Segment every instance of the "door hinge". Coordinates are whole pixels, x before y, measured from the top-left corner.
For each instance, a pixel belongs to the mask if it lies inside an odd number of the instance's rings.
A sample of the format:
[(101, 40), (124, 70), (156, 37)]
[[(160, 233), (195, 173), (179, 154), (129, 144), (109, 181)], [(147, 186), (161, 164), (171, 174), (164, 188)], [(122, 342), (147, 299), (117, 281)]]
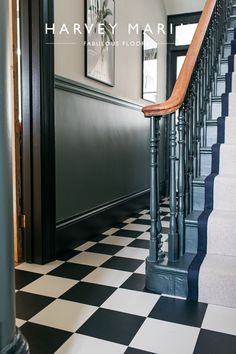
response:
[(19, 216), (19, 227), (23, 229), (27, 228), (26, 227), (26, 215), (23, 214)]

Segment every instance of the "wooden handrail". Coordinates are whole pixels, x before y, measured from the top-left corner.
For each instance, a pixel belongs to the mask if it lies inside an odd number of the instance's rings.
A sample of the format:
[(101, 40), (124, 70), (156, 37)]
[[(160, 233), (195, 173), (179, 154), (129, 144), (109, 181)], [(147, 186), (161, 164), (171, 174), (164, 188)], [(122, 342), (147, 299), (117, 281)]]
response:
[(213, 13), (216, 4), (216, 0), (207, 0), (202, 14), (198, 25), (191, 44), (188, 51), (183, 65), (179, 76), (175, 84), (171, 97), (166, 101), (160, 104), (156, 104), (147, 106), (143, 108), (143, 112), (146, 117), (159, 116), (165, 116), (169, 114), (173, 113), (179, 109), (182, 105), (184, 101), (190, 82), (201, 48)]

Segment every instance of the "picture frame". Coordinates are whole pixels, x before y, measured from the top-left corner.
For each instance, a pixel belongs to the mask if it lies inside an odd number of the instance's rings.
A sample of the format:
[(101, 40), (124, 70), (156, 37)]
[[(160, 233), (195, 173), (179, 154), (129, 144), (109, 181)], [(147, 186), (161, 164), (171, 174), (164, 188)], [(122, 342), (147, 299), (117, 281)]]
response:
[[(90, 30), (92, 24), (93, 26), (92, 31), (85, 31), (85, 71), (86, 77), (102, 83), (112, 87), (115, 87), (115, 30), (110, 27), (115, 25), (115, 0), (85, 0), (85, 22)], [(104, 35), (102, 33), (104, 29)]]
[(158, 68), (158, 44), (156, 40), (155, 40), (148, 34), (144, 31), (142, 31), (142, 99), (153, 103), (157, 103), (158, 88), (157, 84), (158, 74), (157, 72)]

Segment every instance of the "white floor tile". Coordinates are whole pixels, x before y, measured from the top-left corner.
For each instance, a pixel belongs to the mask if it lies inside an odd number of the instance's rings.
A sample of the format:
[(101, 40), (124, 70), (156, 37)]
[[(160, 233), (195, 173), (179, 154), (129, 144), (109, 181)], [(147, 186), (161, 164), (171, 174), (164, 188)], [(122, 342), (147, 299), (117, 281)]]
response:
[(145, 262), (133, 273), (140, 274), (146, 274), (146, 262)]
[(159, 300), (160, 296), (158, 295), (135, 291), (123, 289), (117, 289), (101, 307), (104, 308), (116, 311), (123, 312), (136, 315), (147, 317), (148, 316), (158, 300)]
[(138, 239), (145, 240), (150, 240), (150, 232), (145, 232), (139, 236)]
[(17, 328), (19, 328), (25, 324), (27, 322), (25, 321), (20, 319), (16, 319), (16, 324)]
[(97, 267), (102, 265), (103, 264), (112, 257), (108, 255), (107, 255), (89, 252), (85, 252), (87, 251), (83, 252), (70, 259), (68, 262), (78, 264), (88, 265)]
[(150, 211), (146, 209), (142, 211), (138, 214), (146, 214)]
[(202, 328), (207, 329), (213, 331), (220, 332), (236, 336), (236, 309), (234, 308), (229, 308), (211, 305), (208, 305), (208, 307), (203, 321)]
[(101, 241), (100, 242), (100, 243), (113, 245), (122, 246), (126, 246), (133, 242), (133, 239), (131, 238), (116, 236), (109, 236), (107, 237)]
[(164, 252), (168, 252), (168, 243), (166, 242), (164, 242), (162, 248), (163, 253)]
[(134, 224), (128, 224), (124, 227), (122, 229), (124, 230), (133, 231), (146, 232), (150, 227), (150, 225), (146, 225), (138, 224), (132, 223)]
[(128, 223), (126, 224), (132, 223), (137, 219), (135, 218), (129, 218), (125, 220), (124, 219), (123, 223)]
[(136, 259), (145, 260), (147, 257), (149, 253), (150, 252), (146, 249), (137, 248), (133, 247), (125, 247), (116, 254), (117, 257), (122, 257)]
[(41, 265), (33, 264), (23, 263), (16, 267), (15, 269), (25, 271), (37, 273), (42, 274), (46, 274), (50, 272), (58, 267), (64, 263), (63, 261), (57, 261), (59, 260), (43, 265)]
[(170, 211), (170, 209), (166, 207), (161, 207), (160, 209), (162, 210), (160, 211), (167, 212), (169, 213)]
[(162, 234), (162, 242), (166, 242), (168, 239), (168, 234)]
[(162, 221), (164, 220), (161, 221), (162, 227), (169, 228), (170, 224), (170, 222), (168, 221)]
[(58, 299), (44, 309), (31, 319), (30, 322), (63, 330), (72, 332), (76, 332), (89, 318), (97, 309), (96, 307), (87, 305)]
[(93, 242), (89, 241), (80, 246), (75, 249), (75, 250), (80, 251), (85, 251), (87, 250), (96, 244), (96, 242)]
[(100, 354), (104, 354), (108, 353), (113, 354), (122, 354), (125, 352), (126, 348), (125, 346), (110, 342), (79, 334), (73, 334), (67, 341), (55, 354), (95, 354), (93, 353)]
[(27, 292), (35, 294), (57, 298), (63, 294), (71, 288), (78, 283), (78, 281), (59, 277), (47, 275), (46, 275), (34, 281), (22, 289), (20, 290)]
[(150, 220), (151, 219), (149, 214), (145, 215), (143, 215), (138, 219), (145, 220)]
[(174, 323), (156, 320), (148, 318), (144, 323), (129, 346), (142, 350), (160, 354), (192, 354), (194, 350), (200, 330), (201, 329), (188, 326), (178, 325)]
[(123, 271), (109, 269), (101, 268), (97, 268), (87, 276), (83, 279), (83, 282), (87, 282), (92, 283), (104, 285), (108, 286), (119, 287), (130, 277), (132, 273), (127, 272)]
[(118, 231), (120, 230), (117, 228), (112, 228), (108, 230), (103, 233), (103, 235), (108, 235), (106, 236), (112, 235)]

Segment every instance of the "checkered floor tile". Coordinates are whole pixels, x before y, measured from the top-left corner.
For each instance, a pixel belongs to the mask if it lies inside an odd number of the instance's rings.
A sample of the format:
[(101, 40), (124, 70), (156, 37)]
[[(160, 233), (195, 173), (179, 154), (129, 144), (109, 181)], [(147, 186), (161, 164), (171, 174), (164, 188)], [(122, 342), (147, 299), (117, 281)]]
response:
[[(16, 286), (17, 324), (30, 343), (31, 354), (139, 354), (223, 354), (236, 354), (236, 310), (199, 303), (195, 303), (149, 292), (145, 289), (145, 259), (148, 255), (150, 219), (149, 210), (142, 210), (107, 231), (61, 256), (57, 261), (44, 266), (24, 264), (16, 267)], [(161, 208), (161, 217), (164, 223), (163, 232), (164, 249), (168, 249), (169, 204), (167, 200), (163, 200)]]

